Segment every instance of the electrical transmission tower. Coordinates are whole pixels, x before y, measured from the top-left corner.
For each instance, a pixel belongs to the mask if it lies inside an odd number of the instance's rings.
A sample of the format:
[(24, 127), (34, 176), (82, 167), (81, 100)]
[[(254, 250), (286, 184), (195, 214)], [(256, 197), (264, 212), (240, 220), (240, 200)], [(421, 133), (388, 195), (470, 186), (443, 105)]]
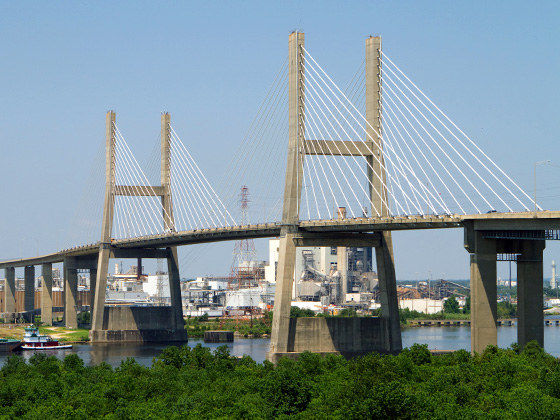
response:
[[(252, 239), (243, 239), (235, 242), (235, 246), (233, 254), (233, 260), (230, 272), (230, 276), (228, 284), (228, 289), (235, 289), (252, 287), (260, 284), (260, 279), (259, 271), (256, 266), (256, 250)], [(239, 201), (241, 208), (241, 225), (249, 225), (248, 211), (249, 197), (249, 190), (247, 186), (242, 186), (239, 196)]]

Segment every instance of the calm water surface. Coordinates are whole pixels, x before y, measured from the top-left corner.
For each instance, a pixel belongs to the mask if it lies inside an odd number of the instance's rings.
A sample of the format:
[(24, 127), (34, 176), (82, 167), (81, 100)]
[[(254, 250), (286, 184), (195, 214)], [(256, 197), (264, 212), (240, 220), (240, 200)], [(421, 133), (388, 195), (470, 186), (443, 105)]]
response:
[[(69, 354), (76, 354), (83, 359), (86, 365), (96, 365), (104, 361), (114, 367), (118, 366), (129, 357), (133, 357), (139, 363), (145, 366), (151, 366), (153, 358), (158, 356), (165, 347), (174, 344), (167, 343), (163, 344), (76, 344), (72, 349), (47, 351), (46, 354), (55, 356), (62, 359)], [(470, 327), (418, 327), (403, 330), (402, 335), (403, 347), (409, 347), (416, 343), (427, 344), (430, 349), (451, 350), (465, 349), (470, 350)], [(264, 361), (269, 347), (270, 339), (266, 338), (257, 338), (255, 339), (238, 339), (233, 343), (227, 344), (232, 355), (237, 356), (249, 355), (256, 361), (260, 363)], [(545, 326), (545, 350), (556, 357), (560, 357), (560, 326)], [(512, 343), (517, 341), (517, 327), (498, 327), (498, 346), (504, 348), (509, 347)], [(199, 343), (213, 350), (221, 344), (214, 343), (204, 343), (202, 339), (190, 339), (188, 344), (193, 347)], [(35, 352), (29, 351), (18, 353), (28, 360)], [(3, 365), (9, 354), (0, 353), (0, 365)]]
[[(55, 356), (61, 359), (70, 354), (76, 354), (89, 366), (105, 362), (114, 367), (118, 366), (129, 357), (133, 357), (140, 364), (146, 366), (151, 366), (153, 358), (161, 354), (162, 350), (167, 347), (173, 345), (180, 346), (185, 343), (166, 343), (162, 344), (152, 343), (146, 344), (74, 344), (72, 349), (49, 350), (42, 352), (50, 356)], [(270, 339), (261, 338), (263, 339), (239, 339), (232, 343), (226, 343), (230, 350), (230, 354), (237, 356), (250, 355), (255, 361), (260, 362), (264, 361), (270, 343)], [(204, 343), (202, 339), (189, 339), (188, 345), (194, 348), (198, 343), (213, 350), (223, 344), (215, 343)], [(32, 351), (20, 351), (12, 353), (22, 355), (27, 361), (36, 352)], [(0, 365), (3, 365), (10, 353), (0, 353)]]

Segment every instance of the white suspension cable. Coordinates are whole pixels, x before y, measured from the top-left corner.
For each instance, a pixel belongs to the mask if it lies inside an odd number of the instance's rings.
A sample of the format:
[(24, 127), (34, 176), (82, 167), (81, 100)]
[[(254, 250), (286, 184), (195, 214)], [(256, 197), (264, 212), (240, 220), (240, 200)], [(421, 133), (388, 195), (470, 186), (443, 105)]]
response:
[[(183, 144), (183, 150), (188, 156), (191, 160), (197, 172), (197, 177), (201, 182), (204, 181), (203, 184), (206, 192), (209, 194), (208, 187), (212, 193), (211, 198), (213, 203), (216, 205), (216, 200), (215, 202), (214, 197), (217, 199), (221, 207), (220, 206), (221, 211), (223, 210), (222, 216), (227, 215), (235, 226), (236, 224), (234, 220), (229, 213), (223, 203), (210, 184), (190, 154)], [(180, 140), (174, 129), (171, 127), (173, 133), (182, 145)], [(225, 219), (225, 220), (227, 224), (227, 219)], [(229, 226), (229, 224), (226, 225)]]
[[(335, 180), (338, 187), (340, 191), (341, 192), (347, 207), (351, 209), (352, 215), (353, 213), (350, 204), (342, 187), (340, 184), (339, 179), (332, 170), (332, 168), (328, 160), (327, 161), (327, 162)], [(333, 159), (338, 168), (347, 184), (348, 184), (349, 186), (348, 181), (337, 160)], [(313, 105), (308, 101), (306, 105), (311, 108), (312, 111), (315, 112)], [(315, 120), (309, 113), (308, 117), (311, 117), (314, 123), (315, 124), (316, 124)], [(331, 155), (331, 156), (335, 156), (332, 153), (331, 151)], [(307, 96), (310, 97), (310, 95)]]
[[(390, 97), (385, 96), (386, 100), (383, 108), (388, 111), (388, 115), (392, 114), (398, 122), (415, 146), (430, 168), (434, 173), (440, 182), (445, 188), (462, 211), (464, 211), (457, 201), (447, 185), (440, 175), (435, 169), (432, 164), (414, 138), (410, 133), (395, 111), (394, 112), (389, 102), (393, 102)], [(399, 131), (403, 142), (413, 157), (418, 166), (426, 178), (428, 184), (432, 186), (433, 190), (437, 193), (437, 191), (430, 176), (426, 172), (423, 165), (417, 159), (416, 154), (411, 150), (408, 142), (407, 142)], [(428, 193), (438, 201), (436, 196), (433, 195), (430, 190), (425, 187), (423, 183), (414, 172), (411, 168), (411, 173), (413, 173), (418, 183), (424, 192)], [(442, 200), (439, 204), (449, 212), (447, 205)], [(433, 211), (437, 213), (436, 209), (433, 207)], [(401, 111), (398, 107), (400, 113)]]
[[(328, 75), (314, 59), (308, 52), (307, 53), (311, 59), (317, 66), (329, 81), (346, 100), (349, 104), (360, 116), (365, 122), (369, 128), (371, 128), (378, 137), (381, 138), (380, 134), (363, 116), (352, 103), (348, 101), (348, 99), (336, 84), (332, 80)], [(386, 170), (383, 163), (376, 157), (381, 166)], [(367, 135), (373, 142), (373, 138), (366, 132)], [(369, 150), (369, 147), (366, 142), (366, 146)], [(375, 156), (372, 150), (369, 151)], [(354, 114), (350, 114), (355, 118), (357, 118), (352, 115)], [(385, 187), (386, 189), (386, 184)]]
[(188, 203), (191, 207), (191, 211), (195, 219), (198, 219), (198, 223), (193, 223), (192, 228), (202, 228), (210, 225), (205, 213), (201, 209), (203, 206), (204, 202), (200, 195), (200, 191), (198, 187), (195, 183), (196, 180), (192, 174), (192, 171), (185, 159), (181, 159), (178, 152), (175, 151), (177, 147), (172, 144), (172, 152), (175, 157), (175, 162), (178, 167), (178, 171), (175, 172), (181, 175), (183, 188), (179, 190), (184, 192), (185, 203)]
[[(428, 123), (437, 133), (448, 145), (461, 159), (473, 172), (476, 175), (480, 178), (491, 191), (495, 194), (489, 185), (480, 176), (472, 167), (466, 160), (432, 123), (418, 108), (414, 102), (410, 100), (406, 94), (401, 90), (399, 86), (394, 83), (391, 78), (386, 76), (384, 80), (388, 81), (394, 85), (396, 89), (398, 89), (402, 96), (404, 96), (408, 101), (416, 110)], [(493, 207), (492, 206), (485, 197), (466, 175), (451, 158), (446, 152), (443, 152), (446, 156), (460, 173), (476, 192), (484, 201), (489, 207)], [(429, 134), (428, 134), (433, 141), (437, 144), (441, 151), (445, 151), (444, 150), (434, 138)], [(424, 128), (427, 134), (429, 132)], [(510, 211), (512, 210), (506, 205)], [(499, 196), (497, 197), (501, 200)], [(423, 124), (420, 125), (423, 127)]]
[(212, 214), (208, 211), (209, 203), (208, 199), (204, 194), (204, 192), (200, 182), (195, 176), (195, 171), (191, 161), (186, 156), (182, 156), (179, 148), (174, 144), (179, 141), (174, 137), (173, 138), (172, 147), (173, 155), (177, 158), (177, 162), (181, 162), (183, 170), (183, 174), (191, 185), (197, 200), (196, 202), (199, 210), (199, 217), (201, 215), (205, 223), (200, 225), (199, 227), (210, 226), (215, 225), (215, 221), (212, 217)]
[[(420, 122), (416, 117), (404, 103), (397, 95), (395, 95), (396, 99), (401, 103), (409, 114), (424, 131), (428, 136), (436, 145), (439, 149), (444, 155), (455, 167), (468, 182), (472, 185), (468, 179), (449, 156), (445, 151), (435, 140), (424, 126)], [(478, 213), (480, 213), (480, 211), (474, 203), (468, 194), (466, 193), (461, 185), (450, 172), (447, 168), (439, 158), (432, 150), (422, 136), (418, 134), (424, 143), (432, 152), (442, 167), (461, 191)], [(385, 84), (384, 88), (388, 88), (391, 92), (391, 93), (395, 94), (391, 87)], [(405, 118), (414, 129), (417, 132), (416, 128), (409, 122), (408, 117), (405, 116)]]
[[(393, 126), (399, 137), (401, 138), (419, 167), (423, 172), (425, 177), (428, 178), (428, 177), (423, 168), (418, 161), (414, 153), (412, 153), (408, 144), (404, 139), (398, 128), (391, 118), (388, 107), (383, 104), (384, 110), (387, 108), (387, 112), (383, 113), (384, 119), (384, 126), (386, 130), (394, 140), (394, 143), (398, 146), (401, 156), (403, 156), (407, 169), (418, 183), (423, 188), (423, 184), (420, 180), (403, 150), (396, 136), (393, 132)], [(428, 205), (428, 200), (424, 198), (424, 195), (417, 192), (415, 188), (413, 188), (410, 178), (405, 173), (405, 177), (414, 196), (418, 207), (421, 207), (418, 196)], [(399, 160), (399, 164), (402, 165), (402, 162), (400, 161), (399, 154), (396, 155)], [(401, 170), (404, 174), (404, 170), (401, 165)], [(437, 213), (434, 207), (432, 210)]]
[[(327, 202), (327, 194), (325, 194), (321, 180), (324, 179), (327, 183), (327, 187), (329, 188), (330, 194), (334, 199), (335, 195), (330, 184), (329, 179), (325, 171), (321, 162), (321, 157), (316, 154), (316, 149), (314, 143), (311, 143), (314, 155), (309, 156), (313, 170), (318, 184), (321, 191), (321, 195), (324, 201), (326, 211), (330, 218), (333, 218), (331, 211)], [(321, 170), (321, 172), (325, 175), (321, 178), (319, 175), (315, 162), (316, 160)], [(310, 126), (309, 131), (316, 137), (312, 126)]]
[[(124, 168), (127, 169), (132, 177), (132, 188), (138, 195), (138, 190), (137, 181), (132, 169), (128, 166), (124, 166), (130, 162), (127, 162), (128, 156), (125, 151), (122, 147), (120, 138), (115, 144), (117, 152), (119, 155), (119, 161), (121, 161)], [(131, 212), (134, 216), (142, 214), (151, 218), (153, 217), (143, 200), (140, 200), (140, 203), (144, 209), (143, 211), (137, 207)], [(146, 226), (147, 220), (143, 217), (138, 217), (138, 221), (137, 219), (139, 229), (138, 233), (141, 235), (145, 235), (149, 234), (149, 230)], [(126, 201), (129, 204), (136, 203), (130, 196)]]
[[(366, 146), (371, 154), (371, 155), (375, 157), (385, 171), (388, 177), (392, 176), (391, 175), (391, 174), (387, 172), (387, 170), (386, 166), (376, 155), (366, 142)], [(375, 173), (384, 188), (387, 190), (387, 186), (380, 175), (381, 174), (377, 174), (377, 173), (369, 163), (367, 163), (368, 167), (370, 167), (373, 173)], [(323, 81), (331, 93), (336, 96), (332, 90), (324, 81), (314, 68), (313, 69), (321, 80), (323, 80)], [(325, 72), (326, 77), (329, 79), (329, 80), (343, 96), (345, 96), (344, 95), (340, 89), (332, 81)], [(380, 197), (383, 202), (384, 200), (386, 207), (387, 205), (387, 209), (389, 209), (389, 203), (381, 197)], [(347, 108), (342, 101), (341, 102), (339, 98), (339, 101), (346, 110)], [(355, 143), (351, 137), (349, 137), (350, 140), (353, 144), (355, 147)], [(367, 122), (363, 115), (360, 115), (363, 121)], [(335, 104), (335, 110), (336, 108), (340, 114), (340, 111), (336, 105)], [(377, 133), (377, 135), (379, 135), (373, 127), (372, 126), (373, 131)], [(356, 109), (354, 105), (350, 103), (351, 106), (355, 109)], [(363, 157), (366, 157), (361, 153), (360, 151), (360, 155)], [(354, 119), (356, 119), (356, 117), (355, 116), (351, 114)], [(367, 181), (369, 181), (371, 185), (373, 185), (370, 180)], [(406, 192), (402, 191), (405, 196)], [(348, 101), (349, 100), (345, 97), (346, 101)], [(310, 58), (315, 62), (312, 57)], [(357, 131), (355, 134), (358, 135)], [(324, 74), (324, 71), (321, 69), (323, 72)], [(367, 124), (371, 127), (371, 125)], [(365, 129), (366, 133), (367, 135), (367, 132)], [(357, 148), (358, 150), (359, 152), (359, 148)], [(380, 194), (380, 192), (377, 193)]]
[[(190, 183), (184, 178), (187, 171), (182, 168), (183, 163), (181, 160), (177, 160), (174, 164), (172, 161), (173, 168), (171, 172), (172, 180), (172, 189), (177, 192), (174, 196), (177, 200), (177, 208), (180, 212), (184, 225), (181, 230), (189, 230), (197, 226), (195, 214), (197, 212), (193, 210), (192, 199), (187, 194), (188, 190), (192, 195), (192, 188)], [(200, 219), (199, 215), (197, 215), (199, 222), (198, 226), (202, 226), (202, 222)]]
[[(119, 140), (116, 144), (117, 149), (121, 147), (122, 154), (125, 159), (125, 162), (130, 166), (127, 166), (132, 176), (133, 188), (139, 198), (137, 200), (142, 206), (152, 225), (149, 230), (144, 223), (144, 218), (140, 218), (146, 235), (156, 233), (159, 231), (156, 223), (154, 220), (158, 211), (164, 210), (160, 203), (156, 203), (154, 208), (154, 199), (155, 193), (152, 187), (152, 191), (153, 196), (149, 197), (145, 200), (140, 197), (144, 196), (140, 192), (140, 187), (149, 187), (147, 181), (147, 180), (124, 138), (118, 129), (115, 124), (115, 132)], [(157, 208), (157, 204), (159, 204), (159, 209)]]
[[(429, 97), (410, 80), (406, 74), (383, 53), (384, 58), (390, 62), (412, 85), (416, 89), (429, 101), (431, 105), (447, 119), (477, 150), (489, 161), (527, 198), (534, 204), (533, 201), (525, 191), (521, 188), (488, 156), (475, 143), (436, 105), (431, 101)], [(523, 206), (524, 206), (526, 211), (529, 211), (528, 207), (512, 192), (498, 179), (497, 179), (506, 190)], [(488, 172), (492, 173), (491, 171)]]

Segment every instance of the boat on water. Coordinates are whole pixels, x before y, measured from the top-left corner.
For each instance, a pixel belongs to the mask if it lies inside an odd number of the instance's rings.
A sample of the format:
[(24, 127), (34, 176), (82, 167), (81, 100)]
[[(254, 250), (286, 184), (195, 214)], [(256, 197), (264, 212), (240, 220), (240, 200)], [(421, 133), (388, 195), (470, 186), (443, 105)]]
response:
[(22, 350), (44, 350), (65, 349), (72, 348), (72, 344), (60, 344), (57, 340), (53, 339), (48, 335), (44, 334), (39, 334), (39, 329), (35, 327), (26, 327), (23, 339), (23, 343), (21, 347)]
[(21, 345), (21, 341), (16, 339), (14, 339), (0, 338), (0, 352), (10, 352), (15, 349)]

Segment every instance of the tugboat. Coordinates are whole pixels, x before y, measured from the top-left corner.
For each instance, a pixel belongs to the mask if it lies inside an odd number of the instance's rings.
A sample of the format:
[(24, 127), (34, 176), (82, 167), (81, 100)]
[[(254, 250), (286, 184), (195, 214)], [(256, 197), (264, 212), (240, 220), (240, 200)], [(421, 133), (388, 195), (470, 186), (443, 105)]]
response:
[(39, 334), (39, 329), (35, 327), (25, 327), (25, 333), (23, 339), (23, 344), (21, 347), (22, 350), (44, 350), (65, 349), (72, 348), (71, 344), (62, 345), (56, 340), (52, 339), (49, 335), (43, 334)]
[(12, 339), (0, 338), (0, 352), (10, 352), (15, 349), (21, 345), (21, 341), (16, 339)]

